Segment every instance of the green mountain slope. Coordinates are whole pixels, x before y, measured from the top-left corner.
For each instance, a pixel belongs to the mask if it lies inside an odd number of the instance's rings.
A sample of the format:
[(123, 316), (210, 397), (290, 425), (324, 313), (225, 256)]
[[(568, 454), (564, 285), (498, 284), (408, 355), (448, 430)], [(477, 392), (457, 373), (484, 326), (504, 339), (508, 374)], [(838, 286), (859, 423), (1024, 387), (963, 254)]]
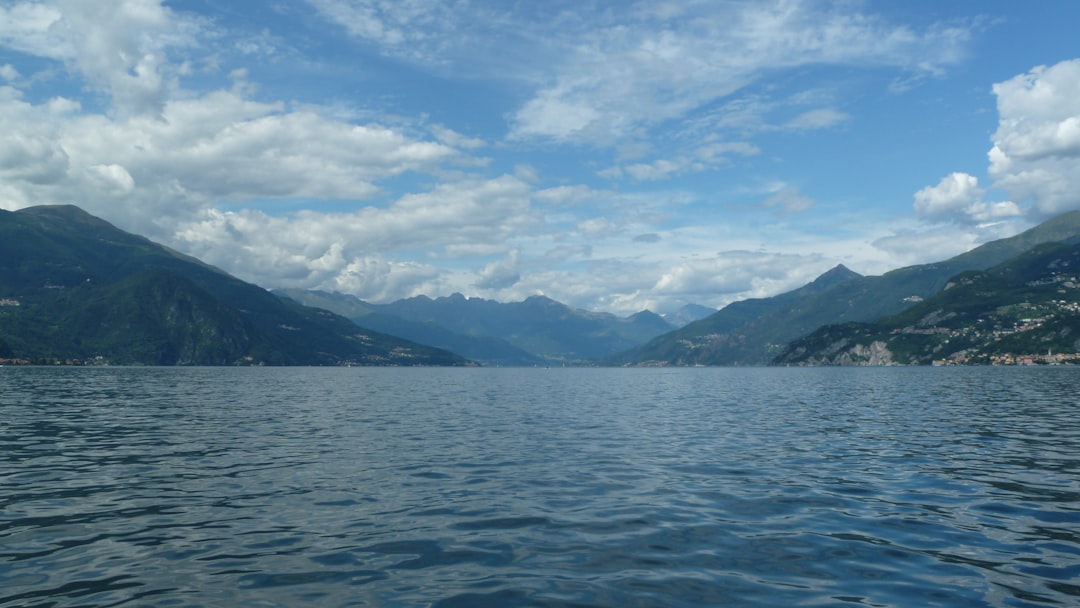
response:
[(342, 364), (457, 365), (468, 363), (457, 355), (362, 329), (342, 317), (285, 300), (197, 260), (121, 230), (72, 206), (43, 206), (12, 212), (0, 211), (0, 352), (0, 357), (36, 360), (99, 360), (119, 364), (177, 365), (272, 364), (332, 365)]
[(897, 314), (868, 323), (850, 323), (826, 326), (789, 345), (775, 360), (775, 364), (834, 365), (928, 364), (934, 361), (971, 364), (976, 363), (1015, 362), (1017, 358), (1057, 352), (1059, 359), (1067, 353), (1070, 359), (1080, 350), (1080, 237), (1061, 243), (1044, 244), (986, 271), (968, 271), (955, 276), (940, 293)]
[(789, 343), (825, 325), (856, 321), (865, 322), (898, 312), (940, 291), (952, 276), (967, 270), (985, 270), (1020, 254), (1039, 244), (1060, 241), (1080, 235), (1080, 212), (1072, 212), (1054, 218), (1019, 235), (985, 244), (971, 251), (937, 263), (901, 268), (879, 276), (852, 276), (840, 272), (835, 283), (824, 288), (808, 291), (804, 288), (760, 301), (736, 302), (711, 316), (610, 360), (614, 364), (713, 365), (760, 365), (769, 363)]

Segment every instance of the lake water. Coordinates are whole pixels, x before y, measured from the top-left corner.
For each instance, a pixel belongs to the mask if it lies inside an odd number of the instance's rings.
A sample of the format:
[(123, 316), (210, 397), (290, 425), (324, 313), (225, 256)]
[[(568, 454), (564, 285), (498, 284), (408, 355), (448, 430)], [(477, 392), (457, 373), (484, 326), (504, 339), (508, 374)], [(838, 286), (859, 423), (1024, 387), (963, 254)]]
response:
[(0, 367), (0, 606), (566, 606), (1080, 606), (1080, 368), (554, 369), (312, 369), (30, 368)]

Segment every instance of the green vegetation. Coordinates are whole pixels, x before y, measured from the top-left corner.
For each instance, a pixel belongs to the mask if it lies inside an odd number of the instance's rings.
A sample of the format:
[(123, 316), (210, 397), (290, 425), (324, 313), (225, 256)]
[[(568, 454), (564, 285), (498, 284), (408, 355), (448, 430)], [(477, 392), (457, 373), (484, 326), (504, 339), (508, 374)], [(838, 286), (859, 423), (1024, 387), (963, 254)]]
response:
[(1041, 244), (1063, 241), (1080, 236), (1080, 212), (1072, 212), (1057, 217), (1019, 235), (985, 244), (971, 251), (942, 262), (898, 269), (880, 276), (863, 277), (839, 266), (806, 287), (772, 298), (736, 302), (707, 318), (655, 339), (644, 345), (608, 359), (611, 364), (637, 365), (764, 365), (785, 351), (787, 345), (824, 326), (855, 322), (866, 322), (897, 313), (940, 292), (954, 275), (970, 270), (985, 270), (1007, 261)]
[(1017, 236), (990, 243), (944, 262), (900, 269), (878, 277), (863, 277), (840, 265), (804, 287), (775, 297), (738, 302), (673, 332), (662, 318), (647, 311), (625, 318), (573, 309), (543, 296), (507, 304), (459, 295), (434, 299), (421, 296), (379, 306), (338, 294), (291, 290), (281, 297), (138, 236), (128, 234), (72, 206), (55, 206), (0, 213), (0, 363), (142, 364), (147, 365), (464, 365), (470, 363), (450, 349), (491, 365), (583, 364), (599, 360), (611, 364), (668, 365), (811, 364), (845, 365), (1076, 362), (1080, 348), (1080, 212), (1065, 214)]
[(1044, 244), (986, 271), (969, 271), (954, 276), (940, 293), (900, 313), (869, 323), (854, 323), (827, 326), (792, 344), (775, 360), (776, 364), (979, 364), (1031, 362), (1074, 363), (1080, 348), (1080, 244), (1075, 238), (1061, 243)]
[(283, 299), (187, 256), (127, 233), (72, 206), (47, 206), (0, 213), (0, 355), (1, 359), (46, 363), (177, 365), (461, 365), (469, 362), (456, 355), (357, 327), (345, 318)]

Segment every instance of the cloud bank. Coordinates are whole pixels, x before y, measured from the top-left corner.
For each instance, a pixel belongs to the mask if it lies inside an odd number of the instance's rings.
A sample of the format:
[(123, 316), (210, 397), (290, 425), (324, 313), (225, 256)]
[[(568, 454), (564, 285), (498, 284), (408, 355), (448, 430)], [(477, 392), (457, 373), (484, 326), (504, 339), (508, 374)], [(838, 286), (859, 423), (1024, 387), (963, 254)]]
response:
[[(712, 306), (796, 288), (841, 261), (858, 270), (885, 270), (921, 248), (913, 237), (920, 222), (963, 224), (964, 238), (940, 239), (943, 248), (977, 242), (974, 226), (1031, 213), (1048, 214), (1077, 207), (1080, 148), (1080, 59), (1035, 69), (994, 86), (1000, 118), (986, 180), (959, 171), (915, 193), (915, 215), (885, 227), (850, 214), (827, 222), (810, 216), (833, 203), (799, 181), (768, 177), (740, 180), (739, 168), (752, 161), (782, 171), (774, 140), (854, 130), (858, 111), (820, 83), (802, 84), (796, 75), (819, 68), (884, 74), (907, 83), (942, 77), (966, 58), (972, 33), (970, 22), (899, 25), (849, 2), (636, 2), (614, 9), (597, 3), (426, 2), (377, 0), (310, 0), (309, 5), (272, 4), (262, 8), (290, 26), (311, 28), (295, 39), (226, 19), (225, 10), (196, 14), (156, 0), (119, 0), (109, 3), (17, 0), (0, 5), (0, 129), (0, 208), (70, 203), (267, 287), (303, 287), (341, 291), (374, 301), (461, 291), (509, 301), (541, 292), (577, 306), (628, 313), (648, 307), (666, 311), (691, 301)], [(402, 103), (374, 85), (376, 69), (412, 74), (419, 82), (445, 81), (488, 94), (469, 99), (460, 116)], [(303, 73), (307, 89), (273, 82), (277, 73)], [(322, 97), (318, 86), (337, 77), (356, 79)], [(486, 128), (472, 128), (473, 117), (501, 104)], [(362, 102), (339, 96), (342, 90), (362, 90)], [(314, 56), (322, 36), (331, 52)]]

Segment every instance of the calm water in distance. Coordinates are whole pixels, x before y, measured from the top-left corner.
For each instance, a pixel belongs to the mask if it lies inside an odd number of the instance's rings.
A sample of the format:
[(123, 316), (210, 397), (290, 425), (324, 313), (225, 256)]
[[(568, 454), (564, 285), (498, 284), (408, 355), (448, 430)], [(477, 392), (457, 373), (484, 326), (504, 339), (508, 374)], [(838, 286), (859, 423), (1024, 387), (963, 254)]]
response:
[(1080, 606), (1080, 368), (610, 369), (25, 368), (0, 367), (0, 606), (39, 607), (102, 606), (578, 606)]

